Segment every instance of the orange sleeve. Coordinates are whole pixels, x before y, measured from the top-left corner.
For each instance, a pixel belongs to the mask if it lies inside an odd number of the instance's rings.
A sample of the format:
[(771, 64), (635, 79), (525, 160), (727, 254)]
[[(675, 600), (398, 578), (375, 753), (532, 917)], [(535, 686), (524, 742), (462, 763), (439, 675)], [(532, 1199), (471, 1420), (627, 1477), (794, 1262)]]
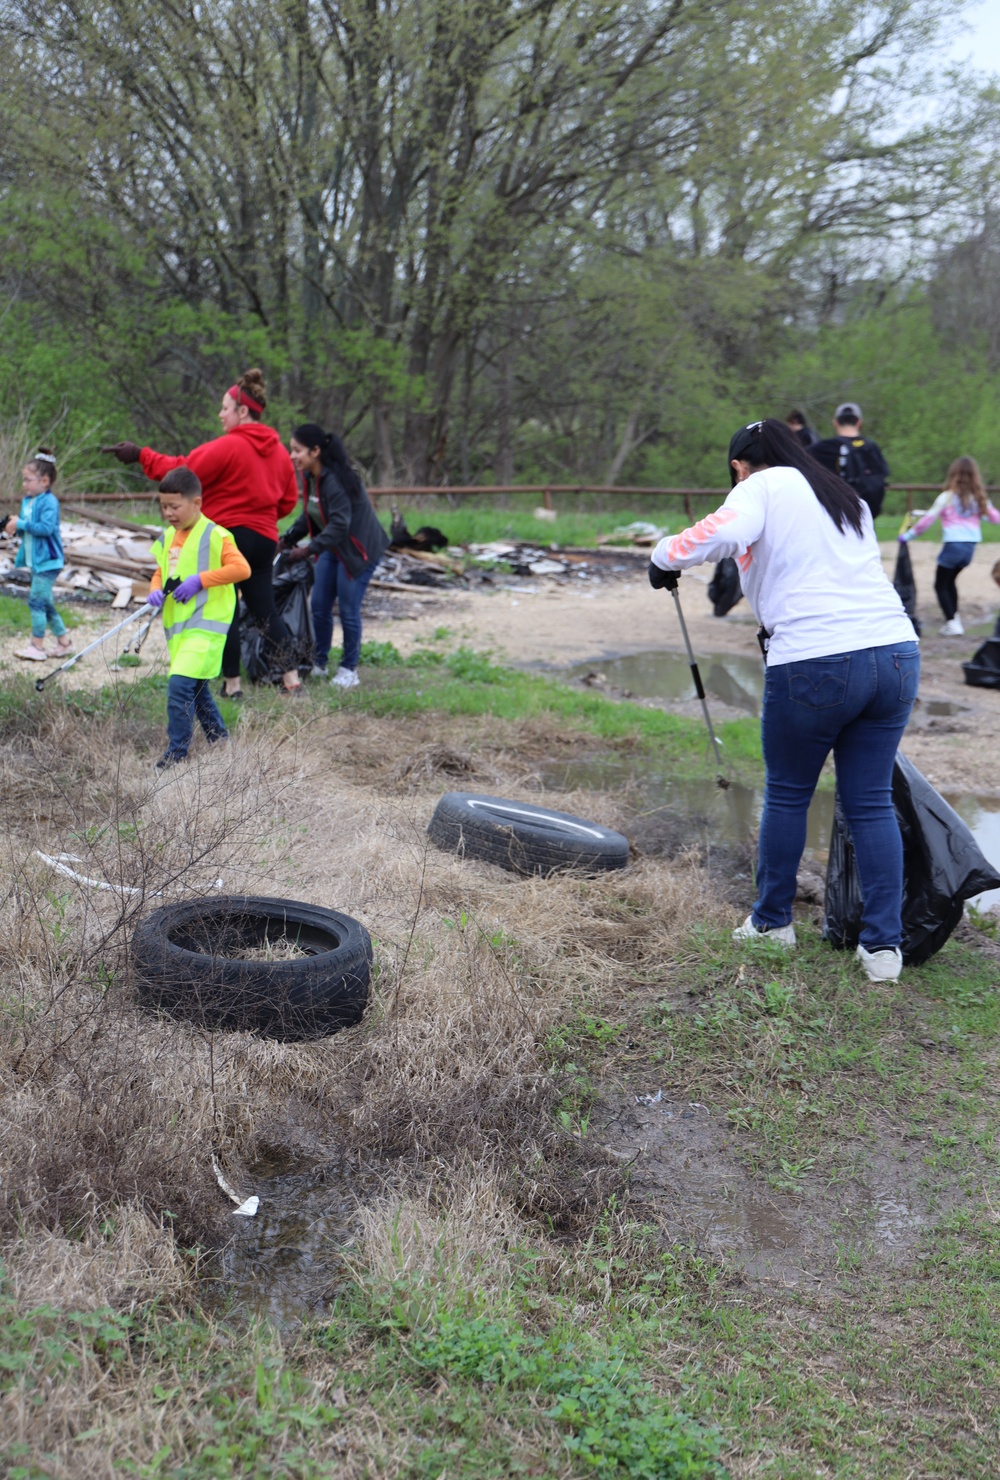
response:
[(221, 567), (203, 572), (200, 578), (204, 589), (229, 584), (239, 584), (247, 580), (251, 573), (249, 564), (230, 538), (223, 538)]
[[(182, 547), (187, 540), (188, 530), (176, 529), (171, 544), (166, 548), (171, 549), (175, 546)], [(150, 579), (150, 590), (161, 590), (163, 585), (162, 571), (157, 563), (156, 569)]]

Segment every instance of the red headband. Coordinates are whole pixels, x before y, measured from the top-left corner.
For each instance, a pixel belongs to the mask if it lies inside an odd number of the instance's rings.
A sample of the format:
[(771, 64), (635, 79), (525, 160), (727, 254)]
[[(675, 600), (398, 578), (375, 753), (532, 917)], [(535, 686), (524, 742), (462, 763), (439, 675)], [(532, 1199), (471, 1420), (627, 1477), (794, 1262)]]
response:
[(245, 391), (234, 385), (227, 392), (237, 405), (243, 404), (250, 410), (258, 414), (263, 414), (265, 408)]

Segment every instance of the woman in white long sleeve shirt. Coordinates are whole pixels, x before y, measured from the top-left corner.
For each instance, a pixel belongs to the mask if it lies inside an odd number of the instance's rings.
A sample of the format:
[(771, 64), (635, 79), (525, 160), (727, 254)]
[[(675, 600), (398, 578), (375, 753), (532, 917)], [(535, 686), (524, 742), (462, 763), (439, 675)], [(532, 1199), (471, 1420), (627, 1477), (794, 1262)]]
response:
[(883, 569), (869, 509), (849, 485), (816, 463), (778, 420), (769, 419), (740, 429), (731, 440), (728, 459), (734, 488), (722, 507), (682, 533), (662, 540), (653, 552), (649, 576), (654, 587), (670, 584), (670, 573), (729, 556), (738, 560), (742, 589), (766, 634), (766, 673), (761, 728), (767, 780), (759, 839), (758, 899), (735, 938), (751, 940), (764, 936), (793, 947), (792, 905), (806, 830), (806, 813), (825, 759), (833, 751), (839, 792), (854, 843), (863, 903), (858, 959), (871, 980), (895, 980), (901, 969), (902, 846), (891, 798), (892, 764), (916, 696), (921, 660), (912, 625)]

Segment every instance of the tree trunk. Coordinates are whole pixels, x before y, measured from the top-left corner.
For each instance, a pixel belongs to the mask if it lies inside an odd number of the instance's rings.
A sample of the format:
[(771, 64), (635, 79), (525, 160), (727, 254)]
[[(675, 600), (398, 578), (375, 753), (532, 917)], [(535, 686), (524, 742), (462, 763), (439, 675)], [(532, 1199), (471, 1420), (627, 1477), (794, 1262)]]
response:
[(392, 444), (391, 408), (381, 394), (376, 394), (372, 407), (372, 416), (376, 463), (376, 486), (393, 486), (396, 480), (396, 467)]

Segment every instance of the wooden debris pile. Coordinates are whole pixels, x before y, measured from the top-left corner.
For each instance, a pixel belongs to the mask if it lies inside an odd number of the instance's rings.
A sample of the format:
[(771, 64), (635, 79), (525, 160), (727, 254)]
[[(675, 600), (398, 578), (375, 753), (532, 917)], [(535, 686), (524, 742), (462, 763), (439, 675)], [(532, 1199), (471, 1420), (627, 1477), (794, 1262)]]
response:
[[(111, 594), (113, 608), (123, 608), (145, 600), (155, 565), (151, 552), (153, 542), (160, 532), (159, 526), (148, 526), (97, 511), (83, 510), (71, 504), (62, 504), (60, 527), (66, 563), (54, 587), (55, 600), (75, 592)], [(11, 580), (19, 537), (12, 539), (0, 538), (0, 580)]]

